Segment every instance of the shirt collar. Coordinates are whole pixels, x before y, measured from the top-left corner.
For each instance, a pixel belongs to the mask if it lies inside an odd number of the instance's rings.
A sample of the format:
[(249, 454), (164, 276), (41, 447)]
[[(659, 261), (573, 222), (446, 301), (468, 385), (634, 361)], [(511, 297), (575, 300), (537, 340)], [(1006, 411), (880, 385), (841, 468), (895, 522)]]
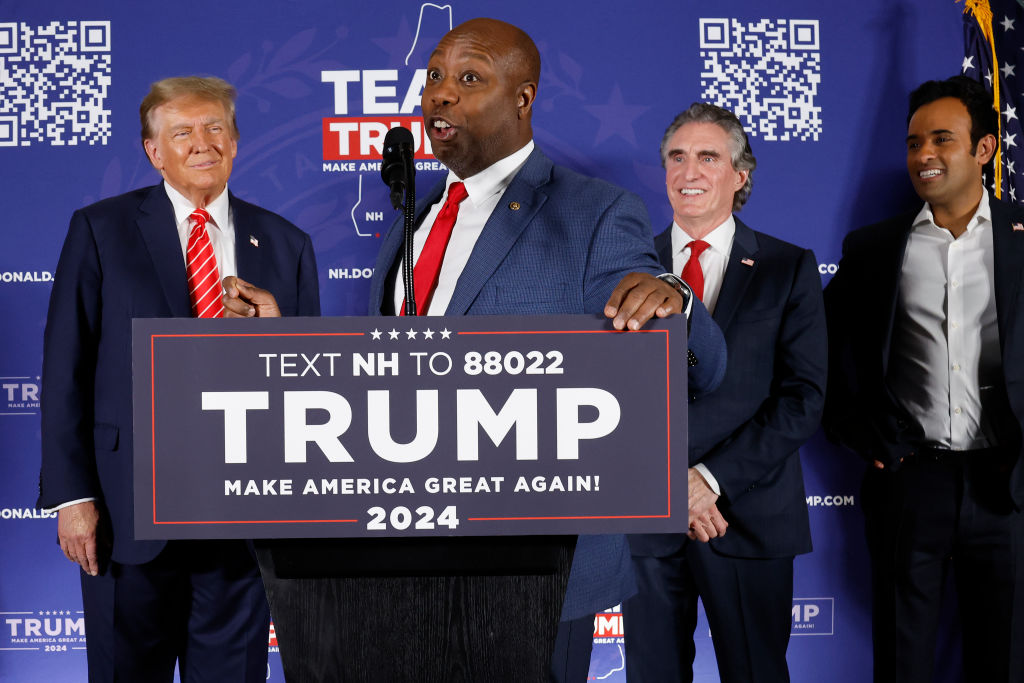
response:
[[(489, 198), (504, 191), (511, 182), (513, 177), (525, 163), (535, 146), (532, 138), (527, 144), (512, 154), (494, 163), (482, 171), (461, 181), (465, 184), (469, 200), (476, 206), (480, 206)], [(451, 184), (461, 180), (450, 171), (446, 183), (446, 193)]]
[[(967, 225), (966, 232), (969, 233), (984, 222), (991, 223), (991, 211), (989, 197), (987, 189), (983, 189), (983, 195), (976, 211)], [(950, 232), (937, 225), (934, 220), (934, 216), (929, 204), (926, 202), (922, 208), (914, 218), (912, 225), (915, 229), (928, 225), (947, 234)]]
[[(710, 232), (702, 239), (709, 244), (710, 249), (726, 255), (730, 252), (735, 233), (735, 218), (731, 213), (724, 222)], [(694, 240), (677, 223), (673, 221), (672, 236), (673, 255), (678, 255)]]
[[(230, 210), (229, 197), (227, 185), (221, 194), (205, 207), (211, 218), (211, 223), (222, 230), (226, 230), (228, 223), (228, 215)], [(195, 208), (190, 201), (166, 182), (164, 180), (163, 185), (166, 193), (171, 201), (177, 226), (187, 221)]]

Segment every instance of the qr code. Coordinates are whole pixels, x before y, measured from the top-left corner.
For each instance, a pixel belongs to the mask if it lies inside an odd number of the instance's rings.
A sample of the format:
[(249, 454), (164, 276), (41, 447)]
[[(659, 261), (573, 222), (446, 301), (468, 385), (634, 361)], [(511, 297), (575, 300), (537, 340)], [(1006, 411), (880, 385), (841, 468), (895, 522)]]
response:
[(107, 144), (111, 134), (110, 111), (105, 106), (111, 81), (111, 29), (109, 21), (55, 21), (41, 27), (17, 22), (0, 22), (0, 146), (25, 146), (47, 142), (52, 145)]
[(821, 77), (819, 22), (815, 20), (762, 19), (750, 24), (733, 19), (700, 19), (700, 56), (703, 61), (701, 79), (702, 99), (733, 111), (741, 121), (749, 134), (769, 141), (818, 140), (822, 132), (821, 107), (815, 104)]

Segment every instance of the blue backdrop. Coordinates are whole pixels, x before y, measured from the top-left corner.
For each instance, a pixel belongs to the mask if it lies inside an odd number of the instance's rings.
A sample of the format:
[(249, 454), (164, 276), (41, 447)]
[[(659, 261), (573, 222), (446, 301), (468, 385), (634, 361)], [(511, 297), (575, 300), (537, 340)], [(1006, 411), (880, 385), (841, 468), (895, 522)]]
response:
[[(194, 73), (222, 76), (238, 87), (239, 152), (230, 185), (238, 196), (280, 213), (311, 234), (317, 254), (324, 314), (363, 315), (378, 238), (393, 218), (375, 162), (380, 139), (391, 122), (416, 120), (426, 55), (450, 26), (474, 16), (491, 15), (519, 25), (534, 37), (544, 60), (533, 124), (538, 145), (560, 163), (628, 187), (646, 200), (656, 233), (671, 221), (657, 145), (671, 117), (696, 99), (708, 99), (738, 111), (750, 131), (758, 163), (752, 197), (741, 214), (748, 224), (816, 251), (824, 284), (839, 258), (841, 240), (848, 231), (916, 204), (903, 164), (906, 94), (920, 81), (959, 73), (963, 56), (961, 7), (948, 0), (864, 0), (851, 4), (798, 0), (723, 1), (717, 3), (595, 0), (571, 3), (524, 0), (518, 3), (304, 0), (147, 3), (6, 0), (0, 8), (0, 231), (4, 245), (0, 252), (0, 422), (0, 679), (15, 681), (84, 681), (84, 633), (76, 567), (66, 561), (55, 544), (56, 522), (32, 510), (37, 495), (41, 345), (50, 282), (70, 215), (76, 207), (158, 181), (139, 144), (138, 105), (153, 79)], [(816, 551), (797, 560), (790, 664), (795, 681), (866, 681), (870, 672), (869, 591), (859, 498), (861, 464), (815, 437), (802, 453)], [(621, 619), (603, 616), (591, 673), (621, 682)], [(718, 680), (705, 622), (698, 629), (697, 681)], [(418, 186), (424, 190), (443, 175), (422, 151)], [(271, 654), (270, 680), (282, 680), (278, 655)]]

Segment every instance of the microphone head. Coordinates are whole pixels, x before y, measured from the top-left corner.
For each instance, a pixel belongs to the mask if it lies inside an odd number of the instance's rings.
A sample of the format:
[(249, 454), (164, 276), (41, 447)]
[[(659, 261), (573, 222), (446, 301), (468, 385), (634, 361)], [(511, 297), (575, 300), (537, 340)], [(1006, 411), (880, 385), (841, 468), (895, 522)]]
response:
[(412, 159), (415, 142), (412, 134), (407, 128), (396, 126), (388, 131), (384, 139), (381, 169), (381, 176), (385, 184), (390, 188), (391, 202), (396, 209), (401, 207), (402, 203), (401, 198), (406, 188), (406, 172), (411, 175), (415, 172)]
[(386, 161), (390, 155), (397, 154), (401, 145), (408, 144), (410, 150), (414, 145), (414, 139), (412, 133), (406, 128), (401, 126), (397, 126), (390, 129), (385, 137), (383, 145), (383, 157)]

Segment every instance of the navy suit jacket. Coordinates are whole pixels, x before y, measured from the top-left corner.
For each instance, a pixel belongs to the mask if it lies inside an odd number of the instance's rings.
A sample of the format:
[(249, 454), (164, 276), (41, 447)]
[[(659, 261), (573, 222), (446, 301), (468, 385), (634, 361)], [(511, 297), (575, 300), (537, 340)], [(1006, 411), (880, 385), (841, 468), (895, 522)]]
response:
[[(42, 386), (42, 463), (38, 506), (47, 508), (83, 498), (94, 497), (112, 531), (112, 558), (120, 563), (139, 564), (153, 559), (166, 544), (162, 541), (135, 541), (133, 525), (131, 334), (131, 318), (191, 316), (184, 260), (170, 200), (161, 184), (97, 202), (74, 213), (55, 274), (45, 329)], [(274, 293), (283, 315), (319, 315), (319, 293), (314, 254), (309, 237), (282, 217), (231, 196), (229, 200), (235, 228), (238, 276)]]
[[(899, 468), (901, 460), (923, 444), (923, 432), (920, 426), (897, 402), (886, 381), (903, 261), (916, 211), (853, 231), (845, 238), (838, 271), (825, 290), (830, 342), (830, 384), (824, 422), (830, 439), (847, 446), (869, 461), (879, 460), (891, 471)], [(983, 407), (1001, 445), (1018, 457), (1009, 478), (1009, 491), (1019, 509), (1024, 505), (1024, 472), (1021, 465), (1022, 435), (1024, 428), (1024, 301), (1020, 293), (1024, 259), (1024, 210), (990, 198), (994, 254), (994, 283), (998, 330), (1002, 359), (1003, 386), (995, 387), (991, 400)]]
[[(728, 352), (727, 374), (717, 391), (689, 403), (689, 465), (704, 463), (720, 484), (722, 495), (716, 506), (730, 525), (725, 535), (710, 541), (713, 550), (726, 556), (775, 559), (811, 551), (811, 538), (798, 448), (817, 430), (825, 398), (827, 339), (820, 278), (814, 253), (753, 230), (736, 218), (736, 232), (713, 317), (725, 336)], [(687, 539), (683, 534), (630, 536), (633, 554), (662, 556), (676, 552)], [(672, 268), (671, 227), (654, 240), (662, 263), (668, 270)]]
[[(655, 258), (646, 210), (639, 198), (623, 189), (553, 164), (536, 148), (503, 194), (485, 226), (457, 283), (446, 315), (601, 314), (614, 287), (629, 272), (663, 273)], [(627, 544), (622, 536), (581, 536), (577, 544), (562, 619), (578, 618), (612, 606), (635, 591)], [(720, 332), (700, 302), (695, 302), (690, 319), (689, 344), (700, 362), (687, 373), (691, 392), (701, 394), (717, 386), (725, 371), (725, 349)], [(402, 220), (397, 220), (384, 238), (371, 284), (369, 313), (373, 316), (392, 312), (388, 282), (394, 282), (402, 244)], [(419, 221), (444, 191), (443, 181), (417, 203), (416, 214)]]

